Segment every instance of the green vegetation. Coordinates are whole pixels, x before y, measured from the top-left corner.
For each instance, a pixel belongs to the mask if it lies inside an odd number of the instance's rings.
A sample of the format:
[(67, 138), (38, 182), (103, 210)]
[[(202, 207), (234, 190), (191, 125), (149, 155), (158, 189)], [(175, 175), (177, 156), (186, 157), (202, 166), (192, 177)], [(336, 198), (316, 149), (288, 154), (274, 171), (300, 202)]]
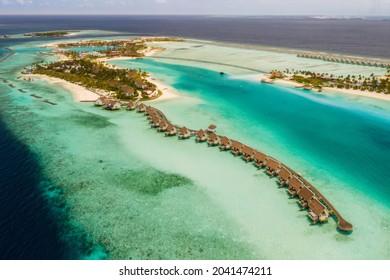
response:
[(34, 66), (33, 71), (34, 74), (41, 74), (62, 79), (85, 87), (94, 90), (102, 90), (111, 92), (111, 95), (117, 98), (127, 100), (131, 99), (134, 100), (138, 98), (138, 92), (140, 92), (143, 99), (146, 100), (155, 97), (158, 93), (155, 85), (146, 80), (147, 73), (139, 70), (117, 69), (110, 68), (105, 66), (101, 63), (87, 59), (76, 59), (43, 64), (38, 64)]
[(70, 34), (70, 32), (79, 32), (77, 31), (50, 31), (46, 32), (41, 32), (25, 33), (24, 36), (41, 37), (62, 37)]
[[(146, 38), (135, 39), (127, 40), (114, 40), (110, 41), (100, 40), (94, 40), (62, 43), (58, 44), (58, 47), (63, 49), (79, 47), (106, 47), (106, 50), (100, 50), (94, 54), (101, 54), (98, 56), (105, 56), (109, 57), (118, 56), (141, 57), (145, 56), (142, 52), (148, 49), (147, 42), (174, 42), (185, 41), (182, 39), (171, 37), (148, 37)], [(69, 51), (64, 53), (71, 58), (77, 58), (81, 55), (79, 52)], [(92, 53), (91, 57), (95, 56)]]
[[(283, 72), (283, 76), (287, 77), (291, 80), (299, 83), (304, 85), (304, 86), (317, 88), (320, 89), (323, 87), (327, 87), (343, 89), (349, 89), (373, 92), (378, 93), (390, 94), (390, 68), (388, 68), (386, 75), (382, 77), (376, 77), (372, 73), (370, 77), (366, 77), (359, 75), (336, 76), (332, 74), (311, 72), (312, 71), (291, 70), (287, 69)], [(272, 74), (274, 71), (270, 73)]]

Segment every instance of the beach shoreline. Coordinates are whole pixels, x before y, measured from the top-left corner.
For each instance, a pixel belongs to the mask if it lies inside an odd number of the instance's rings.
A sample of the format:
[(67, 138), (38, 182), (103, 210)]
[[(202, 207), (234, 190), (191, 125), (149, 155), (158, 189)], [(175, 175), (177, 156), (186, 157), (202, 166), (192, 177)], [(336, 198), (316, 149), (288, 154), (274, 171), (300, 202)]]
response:
[(37, 78), (50, 84), (59, 85), (71, 92), (74, 101), (77, 102), (93, 102), (100, 97), (100, 95), (85, 88), (85, 87), (78, 85), (72, 83), (58, 78), (48, 76), (39, 74), (24, 74), (23, 77)]
[[(330, 92), (340, 94), (347, 94), (356, 96), (372, 98), (390, 102), (390, 95), (365, 91), (349, 89), (343, 89), (327, 87), (323, 87), (322, 89), (322, 93)], [(290, 80), (282, 79), (275, 79), (271, 81), (275, 84), (284, 86), (297, 88), (298, 87), (302, 87), (302, 84)], [(263, 75), (258, 79), (267, 79), (269, 75)], [(312, 89), (310, 92), (317, 93), (317, 91)]]

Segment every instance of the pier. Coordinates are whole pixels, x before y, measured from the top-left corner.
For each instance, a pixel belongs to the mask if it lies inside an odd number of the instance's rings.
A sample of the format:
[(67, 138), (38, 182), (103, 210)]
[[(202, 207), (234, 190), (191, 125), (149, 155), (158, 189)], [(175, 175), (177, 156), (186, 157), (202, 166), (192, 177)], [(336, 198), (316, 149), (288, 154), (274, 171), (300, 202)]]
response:
[[(270, 177), (274, 177), (278, 180), (280, 187), (289, 186), (288, 191), (292, 197), (299, 196), (300, 200), (298, 202), (304, 209), (309, 208), (309, 217), (313, 220), (313, 224), (320, 222), (326, 222), (331, 214), (337, 221), (337, 226), (339, 230), (349, 233), (353, 231), (353, 225), (343, 218), (337, 210), (321, 192), (299, 174), (281, 162), (274, 158), (235, 140), (214, 133), (214, 131), (210, 131), (210, 127), (217, 128), (214, 124), (204, 131), (190, 129), (172, 124), (161, 110), (140, 103), (136, 106), (143, 109), (137, 111), (148, 116), (153, 127), (157, 128), (157, 131), (166, 131), (165, 136), (171, 136), (176, 135), (177, 131), (181, 131), (179, 135), (179, 139), (186, 139), (192, 136), (197, 136), (197, 140), (200, 133), (204, 133), (207, 141), (196, 141), (199, 142), (207, 142), (209, 146), (220, 146), (221, 151), (231, 150), (233, 155), (241, 158), (246, 162), (253, 161), (254, 165), (259, 169), (266, 167), (265, 171)], [(189, 137), (183, 137), (184, 131), (190, 132)]]
[(332, 62), (349, 64), (366, 66), (377, 67), (385, 68), (390, 67), (390, 61), (388, 60), (372, 58), (367, 58), (351, 56), (331, 54), (317, 53), (301, 53), (296, 55), (298, 56), (296, 57), (314, 59)]
[(2, 58), (1, 57), (0, 62), (2, 62), (9, 58), (10, 57), (15, 54), (15, 51), (8, 47), (4, 48), (10, 52)]

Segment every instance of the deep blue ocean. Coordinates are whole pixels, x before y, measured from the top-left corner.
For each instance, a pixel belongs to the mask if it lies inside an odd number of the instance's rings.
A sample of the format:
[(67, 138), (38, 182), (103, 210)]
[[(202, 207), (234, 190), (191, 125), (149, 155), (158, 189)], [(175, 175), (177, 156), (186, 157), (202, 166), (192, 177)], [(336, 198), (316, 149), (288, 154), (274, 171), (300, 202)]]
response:
[[(233, 18), (189, 16), (58, 16), (0, 16), (0, 36), (39, 31), (67, 29), (83, 30), (88, 29), (117, 31), (132, 35), (167, 35), (218, 41), (324, 51), (386, 58), (390, 58), (390, 19), (321, 20), (309, 18), (265, 18), (243, 17)], [(40, 168), (34, 154), (16, 138), (4, 123), (0, 114), (0, 259), (59, 259), (76, 258), (69, 248), (73, 247), (66, 243), (58, 217), (58, 213), (53, 213), (53, 208), (48, 206), (42, 190), (42, 184), (51, 185), (40, 174)], [(3, 47), (24, 43), (33, 40), (42, 40), (31, 38), (7, 39), (1, 38), (0, 43), (0, 59), (8, 53)], [(0, 75), (5, 74), (0, 61)]]

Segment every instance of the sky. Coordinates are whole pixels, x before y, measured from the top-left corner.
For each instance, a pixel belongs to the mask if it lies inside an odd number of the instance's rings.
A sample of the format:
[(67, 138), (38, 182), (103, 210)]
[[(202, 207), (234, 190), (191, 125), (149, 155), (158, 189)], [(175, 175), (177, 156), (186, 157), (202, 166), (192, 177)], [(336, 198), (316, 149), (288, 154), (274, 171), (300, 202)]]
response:
[(365, 16), (390, 16), (390, 0), (0, 0), (0, 14), (107, 14), (162, 15), (319, 15), (338, 16), (342, 15)]

